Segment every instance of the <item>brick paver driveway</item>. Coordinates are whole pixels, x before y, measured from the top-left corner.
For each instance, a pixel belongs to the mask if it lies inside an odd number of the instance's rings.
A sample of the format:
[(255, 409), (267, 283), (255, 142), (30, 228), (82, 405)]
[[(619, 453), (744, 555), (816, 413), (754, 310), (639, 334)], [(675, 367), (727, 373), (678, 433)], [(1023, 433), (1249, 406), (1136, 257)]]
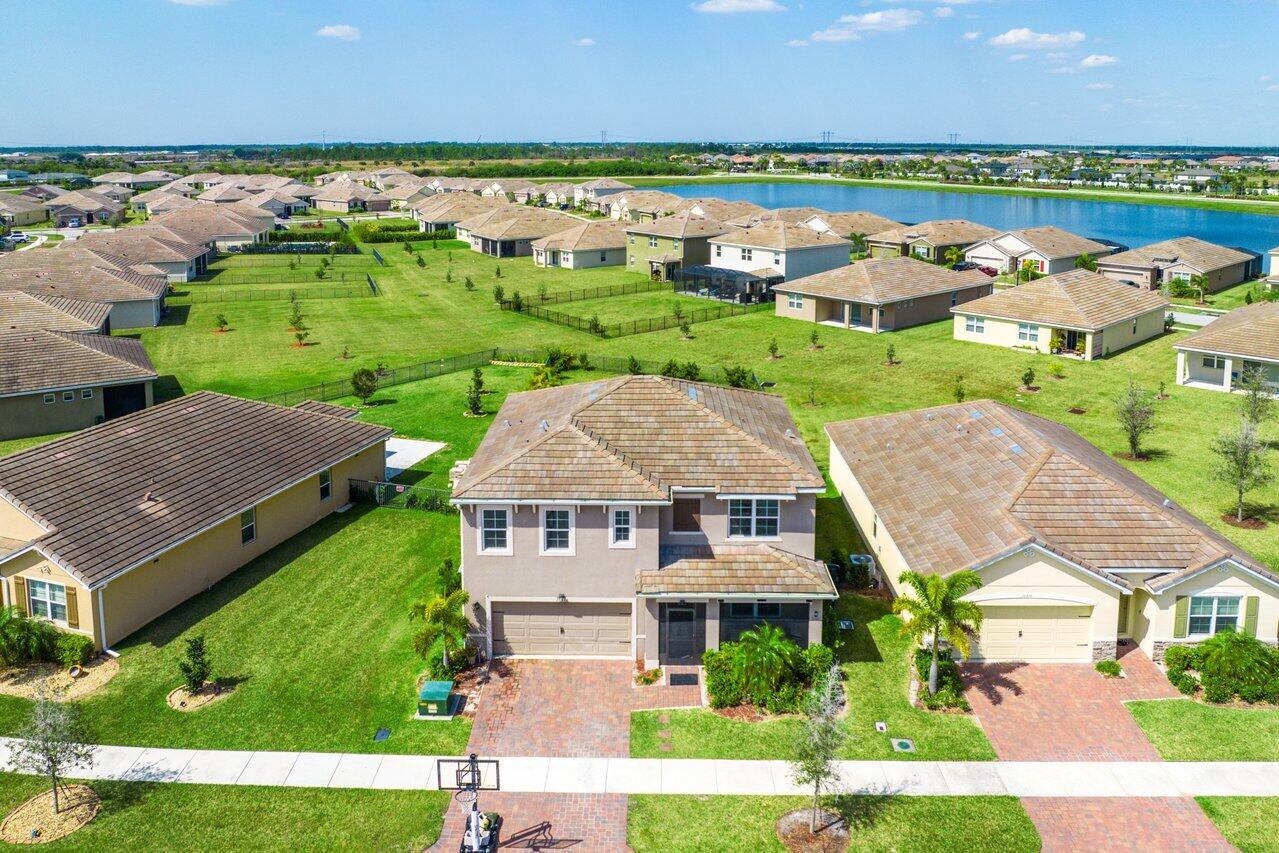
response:
[[(1127, 678), (1105, 679), (1088, 664), (993, 664), (964, 666), (965, 694), (1000, 760), (1012, 761), (1158, 761), (1160, 757), (1123, 704), (1124, 700), (1178, 697), (1160, 670), (1139, 650), (1131, 648), (1119, 658)], [(1040, 834), (1044, 851), (1146, 851), (1150, 853), (1190, 849), (1212, 851), (1233, 849), (1192, 799), (1023, 798), (1023, 803)]]

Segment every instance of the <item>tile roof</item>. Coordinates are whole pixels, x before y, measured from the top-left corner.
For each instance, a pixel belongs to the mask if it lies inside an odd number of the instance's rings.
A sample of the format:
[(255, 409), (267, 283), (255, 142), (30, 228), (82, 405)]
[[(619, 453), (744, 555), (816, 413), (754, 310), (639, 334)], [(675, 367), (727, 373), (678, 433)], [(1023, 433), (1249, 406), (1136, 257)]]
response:
[(704, 487), (723, 493), (792, 494), (798, 489), (821, 488), (824, 483), (783, 401), (774, 395), (652, 376), (625, 377), (509, 395), (453, 493), (459, 500), (563, 500), (668, 502), (671, 486)]
[(851, 246), (851, 242), (843, 238), (818, 232), (810, 228), (779, 219), (759, 221), (749, 226), (730, 231), (712, 238), (710, 242), (715, 243), (778, 250), (789, 250), (823, 246)]
[(1253, 358), (1271, 361), (1279, 361), (1279, 302), (1260, 302), (1238, 308), (1216, 319), (1173, 345), (1176, 349), (1216, 353), (1244, 358)]
[(1121, 586), (1127, 584), (1111, 573), (1121, 569), (1147, 569), (1180, 572), (1228, 557), (1269, 576), (1258, 561), (1065, 426), (993, 401), (985, 400), (827, 424), (826, 431), (912, 570), (943, 574), (977, 566), (1033, 543), (1047, 548)]
[(531, 240), (549, 236), (572, 227), (581, 220), (558, 212), (542, 208), (526, 208), (517, 204), (505, 209), (497, 209), (458, 223), (458, 227), (464, 228), (475, 236), (496, 240)]
[(174, 262), (187, 262), (207, 254), (210, 250), (203, 244), (189, 243), (176, 240), (166, 232), (158, 228), (143, 225), (125, 230), (105, 232), (89, 232), (76, 241), (87, 248), (100, 249), (119, 258), (135, 263)]
[(79, 332), (100, 332), (106, 324), (111, 308), (108, 304), (29, 293), (17, 290), (0, 290), (0, 334), (17, 331), (49, 330)]
[(636, 571), (637, 593), (641, 595), (699, 594), (798, 595), (834, 598), (838, 594), (827, 568), (822, 562), (766, 545), (746, 545), (692, 546), (663, 546), (659, 552), (660, 568)]
[(167, 277), (160, 272), (101, 251), (77, 246), (73, 243), (52, 249), (14, 253), (0, 259), (0, 289), (14, 289), (36, 294), (95, 302), (111, 302), (158, 299), (168, 291)]
[(512, 206), (505, 197), (483, 197), (463, 192), (446, 192), (428, 197), (412, 205), (410, 209), (417, 211), (419, 220), (430, 222), (460, 222), (478, 214), (499, 208)]
[(201, 391), (0, 459), (0, 494), (21, 508), (50, 531), (34, 541), (37, 549), (89, 585), (100, 583), (238, 514), (275, 493), (387, 439), (393, 432), (385, 427)]
[(5, 192), (0, 194), (0, 212), (6, 212), (14, 215), (39, 211), (44, 211), (44, 203), (18, 194)]
[(199, 194), (198, 198), (203, 201), (228, 202), (240, 201), (250, 198), (250, 193), (236, 186), (231, 182), (217, 184)]
[(608, 198), (610, 206), (619, 206), (626, 211), (667, 214), (675, 211), (686, 199), (667, 192), (656, 190), (633, 190), (619, 193)]
[(141, 343), (135, 339), (87, 333), (37, 330), (0, 333), (0, 396), (23, 395), (64, 389), (143, 381), (156, 378), (156, 373)]
[(44, 203), (45, 207), (51, 210), (70, 208), (88, 213), (100, 211), (106, 211), (112, 214), (122, 212), (124, 208), (123, 204), (93, 190), (76, 190), (66, 192)]
[(1074, 258), (1086, 253), (1093, 255), (1109, 251), (1110, 247), (1104, 244), (1053, 226), (1042, 226), (1009, 231), (992, 238), (986, 242), (995, 243), (1002, 237), (1009, 236), (1018, 239), (1047, 259)]
[(733, 230), (716, 219), (699, 216), (685, 210), (685, 212), (658, 218), (648, 222), (632, 223), (626, 226), (626, 232), (646, 235), (684, 239), (689, 238), (712, 237)]
[(250, 239), (273, 228), (274, 216), (268, 212), (229, 204), (199, 204), (191, 208), (175, 210), (152, 218), (147, 224), (148, 228), (163, 229), (180, 242), (206, 244), (218, 239)]
[(959, 245), (975, 243), (981, 240), (996, 236), (999, 232), (992, 228), (962, 219), (933, 220), (886, 230), (868, 235), (867, 239), (872, 242), (901, 244), (923, 239), (932, 245)]
[(1168, 308), (1168, 300), (1159, 292), (1132, 287), (1084, 269), (1075, 269), (1002, 290), (952, 309), (956, 313), (999, 318), (1085, 331), (1096, 331), (1150, 312)]
[(1241, 263), (1252, 261), (1256, 257), (1252, 253), (1211, 243), (1192, 237), (1181, 237), (1155, 243), (1099, 259), (1099, 266), (1128, 266), (1145, 268), (1164, 267), (1177, 263), (1184, 263), (1204, 273)]
[(796, 224), (815, 215), (823, 214), (828, 212), (820, 208), (809, 206), (798, 206), (759, 210), (725, 220), (726, 224), (741, 227), (748, 227), (762, 223), (779, 221)]
[(338, 180), (324, 186), (321, 191), (313, 196), (313, 200), (319, 201), (348, 202), (353, 200), (370, 201), (386, 200), (387, 196), (379, 191), (350, 180)]
[(610, 220), (604, 221), (597, 220), (582, 223), (545, 237), (533, 241), (532, 247), (536, 249), (547, 249), (565, 251), (620, 249), (625, 247), (626, 243), (625, 227), (622, 223)]
[(977, 270), (959, 272), (911, 257), (869, 258), (848, 265), (774, 286), (776, 291), (855, 301), (868, 304), (883, 304), (981, 286), (990, 287), (990, 278)]
[(762, 206), (752, 202), (743, 200), (732, 201), (711, 197), (685, 198), (669, 212), (678, 214), (688, 211), (693, 211), (702, 216), (724, 222), (730, 219), (747, 216), (765, 211)]
[(802, 220), (801, 224), (817, 229), (814, 220), (821, 220), (838, 236), (847, 237), (853, 234), (866, 235), (902, 227), (900, 223), (867, 211), (851, 211), (847, 212), (823, 212)]

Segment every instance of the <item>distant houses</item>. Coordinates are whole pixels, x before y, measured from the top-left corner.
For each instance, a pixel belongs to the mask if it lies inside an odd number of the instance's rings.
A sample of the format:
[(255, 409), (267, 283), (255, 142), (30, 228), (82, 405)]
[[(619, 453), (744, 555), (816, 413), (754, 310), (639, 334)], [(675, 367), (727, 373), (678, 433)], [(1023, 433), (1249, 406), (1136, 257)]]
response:
[(312, 197), (311, 203), (317, 210), (338, 212), (387, 211), (391, 209), (391, 199), (380, 191), (350, 180), (338, 180), (324, 185), (319, 193)]
[(927, 221), (913, 225), (894, 228), (868, 235), (866, 239), (869, 254), (873, 257), (911, 256), (934, 262), (945, 261), (949, 249), (956, 248), (962, 253), (978, 242), (995, 237), (999, 232), (992, 228), (962, 219)]
[(1110, 278), (1150, 289), (1156, 289), (1177, 280), (1189, 285), (1196, 276), (1203, 276), (1205, 292), (1213, 293), (1260, 275), (1260, 256), (1255, 253), (1218, 245), (1192, 237), (1181, 237), (1152, 244), (1120, 253), (1098, 260), (1097, 271)]

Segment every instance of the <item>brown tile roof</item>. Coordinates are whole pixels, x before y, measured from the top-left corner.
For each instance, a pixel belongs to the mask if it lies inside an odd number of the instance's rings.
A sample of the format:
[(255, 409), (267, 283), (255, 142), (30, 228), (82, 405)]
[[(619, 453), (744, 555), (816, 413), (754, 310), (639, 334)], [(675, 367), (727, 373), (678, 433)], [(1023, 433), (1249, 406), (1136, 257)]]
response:
[(1244, 358), (1253, 358), (1279, 362), (1279, 302), (1259, 302), (1238, 308), (1214, 320), (1175, 344), (1176, 349), (1216, 353)]
[(959, 272), (911, 257), (868, 258), (849, 265), (777, 285), (774, 289), (779, 292), (849, 300), (869, 304), (883, 304), (981, 286), (990, 287), (990, 278), (976, 270)]
[(770, 546), (754, 545), (684, 546), (663, 546), (660, 551), (660, 568), (636, 571), (637, 593), (641, 595), (700, 594), (798, 595), (836, 598), (837, 592), (828, 570), (823, 563)]
[(198, 258), (208, 253), (209, 249), (204, 244), (181, 242), (163, 230), (146, 225), (119, 231), (85, 233), (77, 242), (88, 248), (98, 249), (134, 263), (185, 262)]
[(591, 250), (622, 249), (626, 244), (625, 226), (621, 222), (596, 220), (582, 223), (546, 237), (533, 241), (532, 246), (536, 249), (549, 249), (569, 252)]
[(86, 429), (62, 439), (0, 459), (0, 493), (50, 530), (35, 543), (38, 550), (91, 586), (140, 564), (255, 505), (275, 493), (387, 439), (393, 432), (389, 428), (207, 392), (200, 392)]
[(650, 236), (667, 237), (681, 239), (707, 237), (712, 237), (733, 230), (716, 219), (698, 216), (688, 211), (658, 218), (649, 222), (631, 223), (626, 226), (626, 232)]
[(1127, 585), (1110, 572), (1121, 569), (1182, 570), (1228, 556), (1269, 575), (1259, 562), (1065, 426), (993, 401), (984, 400), (828, 424), (827, 435), (866, 493), (877, 515), (912, 570), (943, 574), (974, 567), (1033, 543), (1045, 547), (1120, 585)]
[(627, 211), (668, 214), (676, 211), (686, 199), (667, 192), (656, 190), (633, 190), (624, 192), (608, 197), (609, 206), (620, 206)]
[(460, 500), (513, 500), (668, 501), (671, 486), (706, 487), (725, 493), (791, 494), (798, 489), (822, 488), (823, 481), (782, 399), (773, 395), (652, 376), (625, 377), (509, 395), (453, 493)]
[(324, 186), (320, 192), (313, 196), (313, 200), (322, 201), (348, 202), (354, 200), (371, 201), (386, 200), (387, 196), (379, 191), (349, 180), (338, 180)]
[(268, 212), (241, 207), (233, 204), (198, 204), (192, 208), (176, 210), (154, 217), (147, 224), (148, 228), (164, 229), (176, 240), (187, 243), (208, 244), (217, 239), (249, 239), (273, 228), (274, 216)]
[(813, 216), (827, 213), (823, 209), (810, 206), (798, 206), (759, 210), (725, 220), (725, 224), (741, 227), (748, 227), (763, 223), (780, 221), (795, 224), (799, 223)]
[(817, 232), (813, 229), (783, 220), (778, 219), (760, 221), (748, 227), (733, 230), (712, 238), (711, 243), (745, 246), (766, 249), (785, 250), (799, 249), (819, 246), (851, 246), (851, 242), (843, 238)]
[(582, 220), (557, 212), (540, 208), (529, 208), (513, 205), (507, 209), (498, 209), (458, 223), (458, 227), (466, 228), (475, 236), (496, 240), (531, 240), (549, 236), (572, 227)]
[(417, 211), (419, 220), (431, 222), (460, 222), (478, 214), (499, 208), (512, 206), (505, 197), (483, 197), (463, 192), (449, 192), (431, 196), (411, 205), (411, 209)]
[(727, 220), (763, 212), (765, 208), (755, 203), (743, 200), (732, 201), (711, 197), (702, 198), (685, 198), (669, 212), (679, 214), (687, 211), (700, 210), (700, 215), (723, 222)]
[(1099, 259), (1099, 266), (1125, 266), (1145, 268), (1157, 267), (1162, 268), (1177, 263), (1184, 263), (1204, 273), (1253, 260), (1255, 255), (1244, 251), (1214, 244), (1192, 237), (1182, 237), (1155, 243)]
[(327, 415), (344, 419), (354, 419), (359, 413), (358, 409), (321, 401), (306, 400), (297, 404), (293, 408), (303, 411)]
[(67, 207), (87, 213), (106, 211), (112, 214), (124, 211), (124, 205), (98, 192), (91, 190), (79, 190), (66, 192), (44, 203), (44, 207), (50, 210), (57, 210)]
[(1169, 302), (1159, 292), (1132, 287), (1084, 269), (1075, 269), (1002, 290), (952, 309), (957, 313), (1006, 319), (1085, 331), (1096, 331), (1156, 310), (1167, 309)]
[(853, 234), (866, 235), (902, 227), (902, 224), (870, 212), (862, 211), (852, 211), (850, 212), (823, 212), (807, 218), (800, 223), (810, 227), (817, 228), (813, 220), (820, 219), (838, 236), (847, 237)]
[(156, 378), (156, 373), (141, 343), (134, 339), (86, 333), (35, 330), (33, 331), (0, 333), (0, 396), (24, 395), (66, 389), (143, 381)]
[(0, 194), (0, 212), (6, 212), (12, 215), (42, 211), (46, 208), (44, 203), (19, 194), (4, 192)]
[(1049, 259), (1074, 258), (1086, 253), (1093, 255), (1109, 251), (1109, 246), (1053, 226), (1041, 226), (1010, 231), (991, 239), (992, 242), (1005, 234), (1019, 239), (1025, 243), (1033, 250)]
[(106, 324), (111, 308), (108, 304), (28, 293), (16, 290), (2, 290), (0, 294), (0, 334), (16, 331), (51, 330), (77, 332), (100, 332)]
[(585, 191), (604, 189), (612, 189), (625, 190), (634, 189), (633, 186), (609, 177), (604, 177), (586, 181), (578, 185)]
[(111, 302), (158, 299), (168, 291), (167, 277), (157, 271), (138, 272), (139, 268), (146, 270), (146, 265), (138, 265), (103, 251), (79, 247), (74, 243), (53, 249), (14, 253), (0, 259), (0, 289), (14, 289), (36, 294), (95, 302)]
[(872, 242), (901, 244), (908, 243), (923, 239), (932, 245), (961, 245), (973, 243), (996, 236), (999, 232), (992, 228), (962, 219), (935, 220), (893, 228), (868, 235), (867, 240)]
[(220, 183), (199, 194), (198, 198), (202, 201), (231, 202), (244, 200), (250, 198), (250, 193), (228, 182), (229, 183)]

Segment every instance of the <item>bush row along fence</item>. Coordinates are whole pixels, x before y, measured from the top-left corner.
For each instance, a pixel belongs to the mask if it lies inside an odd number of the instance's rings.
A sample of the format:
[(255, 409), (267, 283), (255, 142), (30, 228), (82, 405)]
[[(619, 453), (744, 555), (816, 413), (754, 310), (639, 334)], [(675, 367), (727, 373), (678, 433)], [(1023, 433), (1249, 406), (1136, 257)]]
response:
[[(545, 350), (522, 350), (502, 349), (497, 351), (492, 360), (496, 362), (510, 362), (522, 364), (536, 363), (541, 364), (549, 362), (549, 353)], [(612, 356), (597, 356), (586, 353), (589, 363), (589, 369), (618, 374), (625, 374), (631, 371), (632, 366), (628, 358)], [(699, 380), (717, 384), (730, 384), (725, 370), (719, 366), (699, 366)], [(668, 363), (636, 359), (640, 373), (651, 375), (661, 375)], [(580, 360), (581, 354), (573, 353), (574, 360)], [(752, 375), (752, 379), (758, 387), (760, 380)]]
[[(249, 256), (221, 255), (209, 264), (209, 271), (214, 272), (222, 270), (228, 271), (246, 268), (287, 268), (289, 264), (299, 261), (298, 255), (310, 254), (305, 252), (295, 252), (291, 250)], [(343, 252), (329, 258), (330, 264), (336, 266), (352, 266), (369, 265), (369, 258), (357, 252)], [(309, 267), (318, 266), (323, 262), (323, 258), (303, 257), (300, 262)]]
[(513, 301), (505, 299), (501, 304), (502, 310), (510, 310), (607, 339), (677, 328), (686, 323), (691, 325), (755, 312), (772, 308), (771, 302), (743, 306), (729, 303), (693, 310), (678, 316), (674, 314), (620, 323), (602, 324), (594, 318), (585, 318), (524, 303), (517, 309)]
[(349, 496), (353, 503), (373, 504), (379, 506), (411, 509), (452, 514), (457, 514), (457, 507), (449, 502), (450, 494), (447, 490), (429, 487), (408, 485), (386, 482), (349, 479)]
[(269, 243), (249, 244), (231, 253), (238, 255), (312, 254), (356, 254), (359, 250), (354, 244), (341, 242), (304, 240), (286, 240)]
[(380, 291), (363, 282), (346, 286), (267, 289), (241, 288), (228, 289), (214, 288), (201, 288), (175, 292), (169, 298), (169, 304), (189, 304), (266, 301), (286, 301), (294, 294), (299, 299), (348, 298), (375, 297), (380, 296)]
[(524, 304), (535, 303), (539, 305), (549, 305), (617, 296), (666, 290), (671, 290), (671, 286), (665, 282), (645, 281), (601, 286), (589, 288), (548, 293), (544, 295), (536, 294), (526, 296), (521, 294)]
[(363, 271), (355, 270), (327, 272), (323, 278), (316, 278), (313, 273), (308, 275), (304, 272), (288, 271), (277, 273), (268, 273), (260, 275), (247, 275), (229, 272), (198, 276), (191, 281), (198, 284), (231, 285), (248, 284), (286, 284), (309, 285), (324, 281), (334, 281), (342, 283), (360, 280), (366, 275)]
[[(376, 371), (379, 389), (485, 366), (492, 361), (495, 350), (490, 349), (481, 351), (424, 362), (397, 368), (388, 368)], [(293, 406), (306, 400), (325, 401), (352, 395), (352, 384), (349, 378), (315, 384), (263, 397), (263, 401), (285, 406)]]

